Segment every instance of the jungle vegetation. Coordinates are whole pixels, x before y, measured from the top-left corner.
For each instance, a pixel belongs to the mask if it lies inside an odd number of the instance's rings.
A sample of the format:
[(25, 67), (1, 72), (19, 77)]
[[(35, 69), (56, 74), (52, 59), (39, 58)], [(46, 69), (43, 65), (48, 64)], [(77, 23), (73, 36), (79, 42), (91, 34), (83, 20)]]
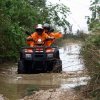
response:
[[(47, 0), (0, 0), (0, 62), (2, 59), (7, 60), (17, 59), (18, 58), (18, 54), (19, 50), (22, 46), (26, 45), (25, 40), (26, 36), (25, 31), (33, 32), (34, 30), (34, 26), (39, 23), (43, 24), (43, 23), (47, 22), (51, 24), (53, 23), (53, 24), (57, 26), (61, 26), (66, 27), (64, 26), (69, 26), (69, 22), (66, 20), (65, 20), (68, 15), (69, 11), (70, 12), (69, 8), (62, 4), (58, 4), (52, 5), (54, 4), (50, 3), (47, 5)], [(62, 17), (59, 17), (59, 14), (62, 14)]]
[(86, 87), (85, 92), (87, 96), (91, 98), (91, 100), (99, 100), (100, 98), (100, 0), (92, 0), (90, 7), (91, 13), (92, 11), (92, 16), (88, 18), (88, 23), (90, 34), (88, 37), (89, 38), (86, 38), (84, 45), (82, 49), (85, 65), (88, 71), (88, 73), (91, 78), (87, 86)]

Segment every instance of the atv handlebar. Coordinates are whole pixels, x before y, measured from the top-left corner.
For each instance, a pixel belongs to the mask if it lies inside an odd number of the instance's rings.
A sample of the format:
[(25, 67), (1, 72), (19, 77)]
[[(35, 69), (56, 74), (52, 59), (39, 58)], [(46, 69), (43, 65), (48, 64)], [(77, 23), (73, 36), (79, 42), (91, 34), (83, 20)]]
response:
[[(54, 40), (56, 38), (51, 37), (46, 39), (45, 38), (44, 42), (47, 41)], [(30, 41), (36, 41), (32, 38), (28, 38), (25, 40)]]

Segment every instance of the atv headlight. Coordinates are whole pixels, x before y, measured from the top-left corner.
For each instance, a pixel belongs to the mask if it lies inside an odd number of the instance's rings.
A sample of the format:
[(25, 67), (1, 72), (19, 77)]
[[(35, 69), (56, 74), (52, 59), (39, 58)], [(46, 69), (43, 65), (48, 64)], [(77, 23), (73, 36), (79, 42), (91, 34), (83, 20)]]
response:
[(48, 59), (49, 58), (52, 58), (53, 56), (53, 54), (47, 54)]
[(32, 58), (32, 54), (25, 54), (25, 57), (28, 58)]

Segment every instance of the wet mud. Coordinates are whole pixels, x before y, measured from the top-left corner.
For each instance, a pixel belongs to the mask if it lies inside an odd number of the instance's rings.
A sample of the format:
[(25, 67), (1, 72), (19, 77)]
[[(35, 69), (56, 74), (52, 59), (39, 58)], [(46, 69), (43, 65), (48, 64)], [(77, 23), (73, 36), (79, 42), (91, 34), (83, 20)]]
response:
[[(17, 63), (15, 64), (11, 64), (7, 63), (7, 64), (0, 65), (0, 94), (2, 94), (10, 100), (17, 100), (21, 98), (23, 98), (23, 100), (27, 100), (29, 99), (27, 98), (32, 98), (28, 100), (71, 100), (71, 99), (61, 99), (59, 98), (63, 98), (58, 96), (64, 95), (63, 97), (65, 98), (65, 93), (69, 94), (67, 92), (70, 91), (69, 93), (70, 95), (74, 94), (74, 91), (72, 92), (70, 90), (77, 86), (84, 85), (86, 85), (89, 78), (86, 73), (86, 68), (85, 70), (84, 65), (82, 57), (80, 54), (81, 44), (74, 44), (70, 43), (68, 44), (65, 45), (67, 46), (60, 48), (60, 57), (62, 61), (62, 65), (63, 69), (62, 73), (47, 73), (31, 74), (27, 75), (29, 74), (17, 74)], [(53, 99), (53, 97), (54, 96), (50, 94), (55, 94), (58, 99)], [(40, 97), (44, 95), (49, 95), (46, 97)], [(75, 94), (76, 98), (76, 99), (72, 99), (73, 100), (77, 100), (77, 97)], [(32, 96), (27, 97), (27, 95), (30, 95)], [(44, 98), (43, 99), (39, 99), (40, 98)], [(33, 95), (30, 94), (35, 94)], [(65, 92), (63, 92), (64, 90)], [(35, 98), (39, 98), (37, 99)], [(52, 99), (50, 99), (51, 97)]]

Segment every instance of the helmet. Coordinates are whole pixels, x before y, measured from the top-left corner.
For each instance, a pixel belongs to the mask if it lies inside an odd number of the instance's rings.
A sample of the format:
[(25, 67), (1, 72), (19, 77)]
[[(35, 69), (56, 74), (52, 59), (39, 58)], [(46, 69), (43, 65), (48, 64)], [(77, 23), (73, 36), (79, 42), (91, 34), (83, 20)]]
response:
[(39, 36), (40, 35), (42, 34), (44, 30), (42, 24), (38, 24), (35, 28), (35, 29)]
[(50, 30), (50, 25), (47, 23), (46, 22), (43, 26), (44, 29)]
[(41, 29), (39, 30), (43, 30), (43, 28), (42, 24), (38, 24), (35, 28), (36, 30)]

